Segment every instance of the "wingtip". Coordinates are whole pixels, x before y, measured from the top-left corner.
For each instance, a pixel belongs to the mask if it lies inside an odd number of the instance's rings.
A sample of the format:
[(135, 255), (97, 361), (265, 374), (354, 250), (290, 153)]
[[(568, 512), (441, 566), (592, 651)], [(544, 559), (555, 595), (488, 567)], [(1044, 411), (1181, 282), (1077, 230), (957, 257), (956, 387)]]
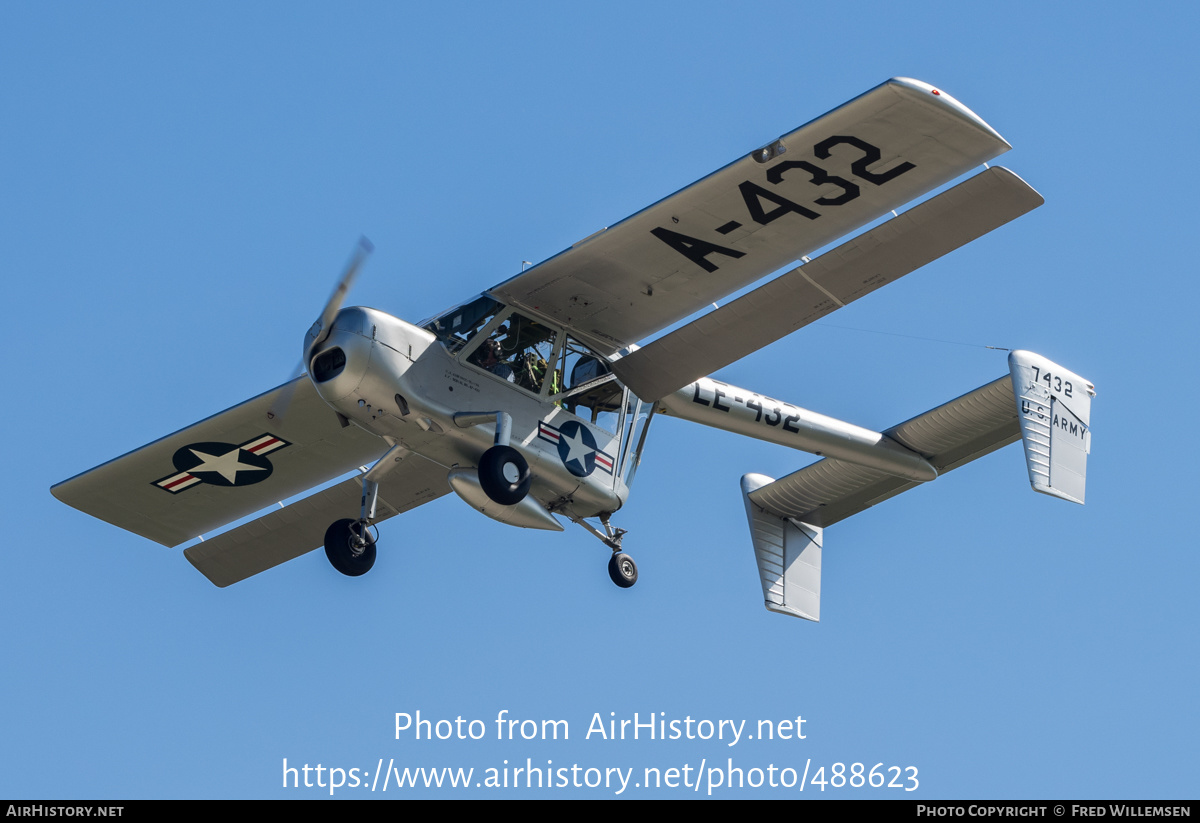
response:
[(993, 128), (985, 121), (965, 105), (942, 89), (922, 81), (907, 77), (893, 77), (887, 81), (887, 85), (927, 99), (933, 100), (950, 111), (971, 122), (981, 129), (987, 132), (1006, 147), (1001, 153), (1012, 148), (1010, 144)]

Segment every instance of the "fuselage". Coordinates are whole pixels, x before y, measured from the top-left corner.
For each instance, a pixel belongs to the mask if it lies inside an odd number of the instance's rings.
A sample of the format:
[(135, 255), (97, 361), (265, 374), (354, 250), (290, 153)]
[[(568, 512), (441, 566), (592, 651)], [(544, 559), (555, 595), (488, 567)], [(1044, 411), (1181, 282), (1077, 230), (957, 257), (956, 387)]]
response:
[[(461, 469), (477, 466), (483, 453), (498, 442), (497, 414), (503, 412), (511, 423), (511, 443), (527, 460), (533, 479), (529, 495), (547, 510), (581, 518), (613, 513), (627, 500), (653, 405), (663, 413), (921, 482), (933, 480), (938, 474), (922, 456), (896, 443), (885, 435), (704, 377), (653, 404), (642, 402), (619, 383), (611, 372), (609, 360), (545, 320), (481, 296), (419, 326), (372, 308), (354, 307), (339, 311), (328, 335), (310, 351), (309, 372), (321, 397), (350, 423), (445, 467), (452, 478), (464, 476)], [(524, 526), (513, 518), (452, 482), (458, 494), (487, 515)]]
[[(563, 365), (571, 365), (563, 332), (540, 324), (553, 338), (538, 367), (542, 373), (541, 386), (524, 385), (473, 362), (474, 352), (508, 322), (515, 328), (514, 313), (502, 307), (472, 337), (464, 341), (447, 338), (373, 308), (343, 308), (309, 362), (310, 373), (321, 398), (351, 423), (450, 469), (477, 465), (482, 454), (495, 443), (495, 425), (456, 425), (455, 416), (502, 410), (511, 418), (511, 443), (528, 461), (534, 480), (529, 494), (550, 509), (585, 518), (615, 511), (626, 501), (635, 458), (628, 446), (637, 429), (639, 403), (608, 374), (609, 394), (617, 396), (617, 409), (611, 401), (588, 405), (563, 374)], [(502, 341), (514, 335), (500, 331)], [(644, 422), (649, 406), (639, 416)]]

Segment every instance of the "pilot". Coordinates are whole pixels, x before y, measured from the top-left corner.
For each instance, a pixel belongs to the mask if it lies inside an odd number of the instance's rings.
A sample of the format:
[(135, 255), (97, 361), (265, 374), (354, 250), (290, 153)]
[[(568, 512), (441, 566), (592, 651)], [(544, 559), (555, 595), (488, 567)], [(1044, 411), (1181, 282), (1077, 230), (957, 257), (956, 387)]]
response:
[(508, 364), (500, 362), (501, 344), (497, 339), (489, 339), (483, 343), (470, 359), (477, 365), (511, 382), (514, 381), (513, 370)]

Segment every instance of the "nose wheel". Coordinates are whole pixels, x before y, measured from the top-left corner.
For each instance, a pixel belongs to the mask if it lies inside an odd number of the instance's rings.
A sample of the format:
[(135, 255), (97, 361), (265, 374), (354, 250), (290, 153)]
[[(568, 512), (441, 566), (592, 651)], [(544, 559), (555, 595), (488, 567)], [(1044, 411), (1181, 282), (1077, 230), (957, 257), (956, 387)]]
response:
[(372, 568), (376, 558), (376, 542), (366, 523), (360, 520), (342, 519), (330, 525), (325, 534), (324, 541), (325, 552), (331, 564), (341, 573), (348, 576), (361, 576)]

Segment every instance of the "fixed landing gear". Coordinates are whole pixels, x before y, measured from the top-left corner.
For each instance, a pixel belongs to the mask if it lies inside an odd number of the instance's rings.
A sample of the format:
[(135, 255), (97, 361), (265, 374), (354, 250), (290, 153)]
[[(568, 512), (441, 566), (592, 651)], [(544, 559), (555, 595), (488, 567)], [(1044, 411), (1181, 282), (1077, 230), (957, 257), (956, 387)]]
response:
[(365, 522), (360, 520), (343, 519), (332, 523), (325, 533), (324, 544), (326, 555), (335, 569), (347, 576), (361, 576), (372, 568), (376, 558), (376, 542)]
[(488, 498), (501, 505), (514, 505), (521, 502), (527, 494), (531, 486), (532, 478), (527, 461), (515, 448), (505, 445), (495, 445), (485, 451), (479, 462), (478, 472), (480, 485)]
[(373, 567), (376, 557), (376, 540), (370, 530), (375, 520), (380, 480), (397, 467), (409, 453), (406, 447), (393, 442), (387, 452), (368, 470), (362, 476), (362, 491), (360, 517), (356, 519), (341, 519), (330, 525), (324, 536), (324, 546), (327, 557), (336, 570), (347, 576), (361, 576)]
[(610, 522), (610, 513), (606, 512), (599, 515), (604, 532), (598, 530), (583, 518), (564, 511), (563, 514), (599, 539), (613, 551), (608, 566), (608, 573), (613, 583), (622, 588), (630, 588), (637, 582), (638, 576), (637, 566), (632, 557), (621, 550), (621, 544), (626, 530), (615, 527)]
[(518, 450), (510, 445), (512, 424), (511, 415), (503, 411), (484, 411), (480, 412), (459, 412), (452, 415), (455, 425), (462, 428), (495, 423), (494, 445), (486, 450), (480, 458), (477, 468), (479, 485), (488, 499), (497, 504), (507, 506), (517, 505), (528, 495), (532, 482), (532, 476), (527, 461)]
[(631, 587), (637, 582), (638, 572), (636, 564), (630, 556), (622, 552), (614, 552), (608, 564), (609, 576), (618, 587), (625, 588)]

